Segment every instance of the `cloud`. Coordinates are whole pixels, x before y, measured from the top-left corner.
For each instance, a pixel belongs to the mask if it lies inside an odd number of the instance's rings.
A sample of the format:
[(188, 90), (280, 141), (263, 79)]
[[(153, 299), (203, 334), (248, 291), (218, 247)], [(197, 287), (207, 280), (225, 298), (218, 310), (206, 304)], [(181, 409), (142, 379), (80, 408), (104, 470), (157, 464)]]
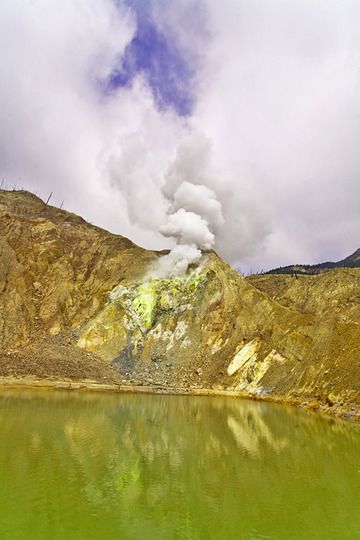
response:
[(152, 249), (174, 246), (169, 234), (188, 245), (177, 246), (174, 260), (198, 258), (198, 247), (213, 245), (227, 259), (245, 270), (267, 268), (276, 265), (339, 258), (358, 247), (359, 232), (360, 164), (358, 151), (360, 140), (360, 41), (357, 25), (360, 9), (356, 1), (295, 0), (291, 2), (255, 0), (193, 1), (137, 0), (82, 0), (66, 2), (60, 12), (56, 0), (2, 0), (0, 7), (0, 173), (8, 184), (36, 190), (45, 197), (52, 191), (54, 201), (94, 222)]
[[(136, 13), (137, 29), (132, 39), (126, 47), (123, 55), (113, 70), (108, 81), (108, 90), (112, 91), (131, 85), (135, 77), (142, 73), (152, 91), (157, 107), (163, 110), (171, 105), (180, 116), (185, 116), (191, 113), (194, 102), (194, 87), (196, 83), (197, 68), (200, 62), (201, 55), (185, 46), (185, 42), (181, 42), (179, 32), (174, 30), (179, 22), (180, 9), (173, 10), (179, 16), (170, 24), (166, 23), (167, 19), (172, 13), (169, 9), (169, 3), (151, 1), (133, 0), (126, 0), (125, 3)], [(194, 22), (198, 17), (199, 7), (191, 1), (191, 15)]]
[[(87, 218), (111, 227), (118, 220), (125, 233), (131, 231), (128, 224), (110, 203), (121, 197), (108, 193), (102, 180), (99, 159), (102, 149), (111, 144), (122, 116), (112, 104), (102, 99), (97, 89), (109, 75), (116, 58), (121, 54), (135, 31), (135, 21), (130, 12), (115, 7), (110, 0), (81, 0), (64, 4), (59, 11), (57, 2), (50, 0), (3, 0), (0, 7), (0, 63), (1, 77), (0, 100), (0, 152), (1, 174), (7, 184), (21, 186), (38, 191), (43, 197), (54, 191), (52, 201), (59, 203), (64, 199), (66, 208), (80, 212)], [(137, 96), (124, 93), (116, 108), (126, 109), (132, 102), (135, 118), (137, 114)]]
[[(224, 240), (224, 253), (245, 268), (268, 268), (274, 265), (339, 258), (355, 249), (359, 244), (360, 216), (356, 206), (360, 198), (360, 164), (357, 151), (360, 141), (360, 96), (358, 91), (360, 79), (360, 42), (357, 28), (360, 12), (359, 3), (354, 1), (338, 2), (299, 0), (289, 3), (280, 1), (266, 2), (260, 0), (235, 2), (227, 0), (221, 3), (209, 2), (209, 24), (214, 35), (209, 47), (202, 92), (194, 112), (193, 124), (202, 129), (212, 141), (214, 153), (236, 179), (231, 185), (234, 197), (229, 199), (229, 205), (238, 205), (238, 218), (244, 222), (229, 221)], [(223, 205), (224, 217), (235, 213)], [(240, 242), (237, 252), (231, 249)]]

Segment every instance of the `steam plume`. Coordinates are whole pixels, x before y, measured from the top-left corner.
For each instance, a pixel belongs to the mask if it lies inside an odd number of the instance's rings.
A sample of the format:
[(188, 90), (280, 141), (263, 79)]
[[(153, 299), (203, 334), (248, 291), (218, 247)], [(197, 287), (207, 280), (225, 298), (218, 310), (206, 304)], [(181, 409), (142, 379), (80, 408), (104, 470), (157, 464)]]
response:
[[(119, 157), (109, 159), (109, 173), (116, 186), (122, 185), (131, 218), (138, 225), (152, 228), (166, 238), (172, 239), (173, 243), (170, 254), (163, 257), (154, 273), (161, 277), (182, 275), (190, 265), (199, 262), (202, 252), (214, 249), (216, 242), (216, 236), (225, 224), (220, 197), (221, 191), (216, 193), (212, 186), (216, 183), (211, 161), (211, 142), (201, 134), (193, 132), (182, 134), (182, 141), (175, 149), (173, 159), (161, 175), (161, 170), (154, 170), (151, 175), (146, 177), (151, 170), (151, 154), (143, 143), (133, 144), (141, 138), (135, 137), (122, 142)], [(144, 192), (144, 185), (151, 183), (151, 193), (147, 192), (146, 202), (149, 208), (146, 212), (139, 203), (139, 195)], [(155, 203), (157, 219), (153, 219), (152, 209)]]
[(53, 191), (53, 205), (65, 200), (64, 207), (105, 228), (128, 237), (145, 248), (173, 250), (159, 264), (178, 275), (192, 262), (199, 262), (200, 252), (213, 247), (219, 254), (243, 270), (264, 269), (296, 262), (314, 262), (341, 258), (357, 248), (360, 228), (359, 94), (360, 75), (359, 2), (353, 0), (312, 2), (303, 0), (265, 2), (254, 0), (244, 2), (205, 0), (71, 0), (60, 5), (56, 0), (4, 0), (0, 1), (0, 165), (0, 176), (9, 187), (24, 187), (46, 198)]
[[(165, 237), (169, 236), (175, 239), (177, 245), (167, 258), (167, 263), (175, 261), (174, 268), (168, 268), (170, 275), (177, 275), (181, 272), (185, 272), (189, 265), (199, 261), (201, 256), (201, 250), (210, 250), (214, 247), (217, 230), (224, 224), (221, 202), (217, 198), (216, 193), (204, 183), (211, 183), (211, 176), (209, 168), (209, 142), (204, 138), (198, 136), (186, 140), (178, 148), (176, 157), (166, 176), (162, 192), (169, 202), (169, 208), (166, 223), (158, 229)], [(200, 158), (203, 163), (197, 163)]]

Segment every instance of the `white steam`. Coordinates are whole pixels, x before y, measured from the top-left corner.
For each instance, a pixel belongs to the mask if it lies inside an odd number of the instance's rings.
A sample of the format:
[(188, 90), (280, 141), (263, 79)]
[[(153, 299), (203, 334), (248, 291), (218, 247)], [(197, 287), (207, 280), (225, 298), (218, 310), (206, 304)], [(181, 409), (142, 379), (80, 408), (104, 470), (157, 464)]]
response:
[(189, 266), (195, 264), (199, 263), (202, 253), (198, 248), (193, 245), (176, 245), (170, 252), (170, 253), (159, 258), (155, 265), (150, 270), (149, 275), (158, 279), (165, 279), (171, 277), (176, 277), (185, 274)]
[(214, 234), (210, 231), (208, 222), (196, 213), (187, 211), (182, 208), (170, 215), (166, 224), (160, 228), (160, 232), (165, 236), (171, 237), (175, 238), (180, 245), (193, 245), (204, 250), (209, 250), (214, 246), (215, 238)]
[[(179, 271), (184, 272), (190, 264), (198, 262), (201, 256), (201, 250), (211, 250), (215, 245), (216, 234), (220, 227), (224, 225), (224, 220), (221, 203), (218, 199), (214, 190), (208, 187), (205, 183), (211, 183), (211, 175), (209, 170), (208, 153), (208, 141), (198, 136), (194, 141), (194, 136), (190, 138), (192, 144), (187, 140), (178, 148), (177, 155), (166, 176), (162, 191), (170, 204), (166, 223), (158, 229), (164, 236), (175, 238), (177, 245), (167, 258), (167, 262), (171, 262), (175, 256), (176, 264), (173, 269), (169, 268), (170, 274), (177, 275)], [(203, 162), (199, 168), (198, 158), (203, 158)], [(183, 261), (178, 260), (182, 254)], [(195, 182), (205, 182), (201, 184)]]
[(173, 201), (173, 207), (175, 210), (182, 209), (194, 212), (202, 217), (216, 230), (224, 224), (224, 220), (221, 203), (217, 200), (215, 192), (206, 186), (202, 185), (196, 185), (189, 183), (191, 182), (184, 181), (179, 187), (174, 194)]
[(152, 170), (151, 162), (152, 154), (140, 134), (123, 140), (117, 156), (111, 156), (108, 163), (109, 174), (114, 185), (120, 187), (127, 203), (130, 218), (138, 225), (152, 229), (173, 242), (171, 252), (159, 260), (159, 267), (152, 271), (158, 276), (177, 276), (186, 272), (188, 266), (199, 262), (202, 252), (215, 248), (217, 235), (225, 223), (221, 199), (223, 192), (220, 187), (215, 191), (216, 177), (211, 158), (211, 143), (207, 138), (194, 131), (180, 131), (182, 141), (175, 149), (173, 158), (162, 172), (160, 168)]
[[(233, 0), (152, 0), (153, 22), (160, 32), (166, 31), (167, 42), (183, 52), (190, 70), (196, 71), (196, 84), (189, 90), (195, 101), (191, 117), (181, 119), (171, 108), (159, 110), (146, 74), (140, 72), (130, 84), (108, 94), (104, 90), (108, 76), (120, 63), (127, 46), (137, 32), (136, 12), (121, 0), (70, 0), (59, 4), (58, 0), (0, 0), (0, 177), (11, 188), (15, 186), (36, 191), (45, 199), (53, 191), (52, 203), (77, 213), (100, 226), (126, 236), (148, 249), (173, 249), (160, 262), (162, 274), (181, 274), (190, 263), (199, 263), (200, 251), (213, 248), (223, 257), (244, 269), (262, 269), (299, 262), (339, 259), (359, 247), (360, 158), (360, 39), (359, 35), (360, 3), (356, 0), (329, 1), (284, 0), (237, 2)], [(204, 20), (194, 17), (193, 6), (201, 6)], [(192, 58), (202, 56), (201, 70)]]

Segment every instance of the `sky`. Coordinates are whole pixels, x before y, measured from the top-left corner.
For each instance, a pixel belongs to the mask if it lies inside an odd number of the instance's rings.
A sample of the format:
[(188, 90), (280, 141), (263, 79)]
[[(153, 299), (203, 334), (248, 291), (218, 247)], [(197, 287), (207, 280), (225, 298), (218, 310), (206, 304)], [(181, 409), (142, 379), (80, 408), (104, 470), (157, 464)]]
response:
[(244, 272), (264, 270), (281, 265), (342, 259), (360, 246), (360, 3), (356, 0), (128, 0), (68, 0), (60, 5), (56, 0), (2, 0), (0, 4), (0, 178), (4, 187), (29, 189), (45, 199), (53, 192), (51, 203), (82, 215), (85, 219), (151, 249), (173, 248), (169, 264), (178, 266), (180, 273), (188, 262), (197, 261), (201, 249), (213, 249)]

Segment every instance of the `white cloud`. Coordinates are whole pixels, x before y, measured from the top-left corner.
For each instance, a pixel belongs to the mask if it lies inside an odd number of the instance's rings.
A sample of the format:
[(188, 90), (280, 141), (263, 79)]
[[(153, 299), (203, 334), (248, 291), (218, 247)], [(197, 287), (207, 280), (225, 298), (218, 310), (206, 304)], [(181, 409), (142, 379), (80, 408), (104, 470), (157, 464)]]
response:
[[(54, 0), (2, 0), (0, 7), (0, 173), (8, 183), (39, 191), (45, 197), (52, 191), (54, 201), (94, 222), (129, 237), (147, 247), (160, 248), (172, 245), (157, 232), (167, 227), (169, 218), (182, 210), (200, 217), (199, 224), (207, 223), (207, 235), (216, 234), (216, 250), (245, 269), (341, 257), (358, 247), (360, 220), (358, 205), (360, 198), (360, 93), (360, 42), (358, 27), (360, 8), (356, 1), (314, 0), (273, 1), (247, 0), (153, 2), (153, 11), (158, 27), (174, 38), (174, 46), (182, 48), (197, 68), (193, 91), (197, 99), (192, 119), (179, 118), (174, 111), (158, 111), (146, 80), (139, 75), (131, 87), (106, 95), (100, 88), (137, 29), (133, 12), (108, 0), (77, 0), (60, 5)], [(198, 257), (188, 228), (189, 256)]]
[[(358, 26), (360, 7), (355, 1), (295, 0), (291, 2), (254, 0), (239, 1), (226, 0), (220, 3), (213, 1), (209, 4), (213, 37), (210, 47), (202, 91), (193, 123), (213, 140), (214, 152), (236, 180), (232, 182), (234, 201), (238, 200), (241, 223), (235, 228), (235, 220), (231, 220), (226, 231), (224, 248), (228, 256), (241, 261), (243, 267), (264, 267), (300, 261), (313, 261), (342, 256), (359, 246), (360, 220), (358, 205), (360, 198), (360, 163), (358, 150), (360, 142), (360, 44)], [(232, 244), (244, 242), (237, 252), (231, 253)], [(235, 214), (223, 206), (224, 217)], [(265, 240), (265, 252), (261, 247), (261, 239)], [(260, 249), (251, 254), (251, 246)]]

